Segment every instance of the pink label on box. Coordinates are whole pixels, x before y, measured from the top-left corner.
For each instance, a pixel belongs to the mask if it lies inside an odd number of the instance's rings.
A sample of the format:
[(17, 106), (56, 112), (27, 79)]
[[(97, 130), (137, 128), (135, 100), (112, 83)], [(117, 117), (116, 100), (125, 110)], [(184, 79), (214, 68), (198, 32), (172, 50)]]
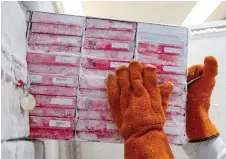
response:
[(86, 96), (84, 97), (80, 96), (82, 97), (78, 97), (78, 109), (87, 110), (107, 110), (108, 108), (108, 102), (107, 98), (102, 98), (92, 97)]
[(81, 47), (82, 43), (82, 37), (72, 36), (57, 35), (49, 34), (32, 33), (30, 33), (28, 39), (28, 43), (31, 44), (38, 44), (55, 45), (59, 45), (70, 46)]
[(136, 23), (126, 22), (117, 21), (113, 20), (96, 19), (90, 19), (88, 18), (86, 22), (86, 28), (100, 29), (115, 30), (128, 31), (135, 32), (136, 30)]
[(149, 23), (138, 22), (138, 26), (137, 31), (139, 34), (149, 34), (153, 35), (153, 33), (156, 37), (160, 37), (163, 36), (168, 37), (172, 39), (172, 37), (183, 40), (183, 42), (187, 42), (188, 34), (188, 28), (184, 27), (176, 26), (165, 25)]
[(80, 58), (78, 56), (68, 55), (51, 54), (34, 53), (27, 52), (27, 61), (28, 63), (37, 64), (45, 64), (56, 65), (73, 66), (79, 66), (80, 62)]
[[(184, 78), (186, 73), (186, 68), (184, 67), (175, 66), (165, 65), (159, 65), (150, 63), (146, 63), (142, 62), (144, 64), (148, 66), (151, 65), (151, 66), (155, 66), (156, 68), (157, 73), (162, 74), (166, 74), (165, 76), (177, 75), (174, 77), (177, 77), (179, 75), (183, 75)], [(171, 75), (166, 75), (169, 74)]]
[(174, 123), (176, 122), (172, 122), (166, 121), (165, 126), (164, 124), (164, 129), (167, 135), (180, 135), (180, 134), (185, 132), (184, 125), (183, 123), (185, 122), (181, 123), (177, 122), (177, 124)]
[(90, 38), (86, 38), (84, 42), (84, 48), (87, 49), (105, 50), (118, 51), (133, 52), (134, 50), (134, 42), (130, 42), (122, 41), (100, 39)]
[[(185, 114), (182, 115), (178, 114), (174, 113), (176, 114), (167, 113), (166, 116), (166, 120), (167, 120), (166, 125), (169, 125), (167, 123), (170, 123), (169, 126), (172, 125), (176, 125), (182, 123), (186, 122), (185, 121), (185, 117), (184, 116)], [(172, 106), (171, 108), (168, 108), (172, 110)]]
[(107, 93), (106, 92), (102, 90), (98, 90), (86, 89), (80, 89), (79, 91), (79, 95), (80, 97), (84, 97), (89, 96), (87, 97), (101, 98), (106, 99), (107, 97)]
[(105, 39), (113, 40), (128, 41), (134, 41), (135, 39), (135, 32), (131, 32), (119, 31), (107, 30), (91, 29), (86, 29), (86, 38), (90, 38)]
[(62, 130), (58, 129), (58, 130), (47, 129), (39, 128), (41, 129), (35, 128), (31, 128), (30, 131), (29, 138), (33, 138), (46, 139), (53, 139), (64, 140), (68, 140), (73, 138), (73, 130)]
[(104, 81), (106, 78), (107, 77), (99, 76), (81, 76), (80, 78), (79, 87), (82, 88), (97, 89), (105, 89), (106, 87), (104, 83)]
[(39, 107), (35, 107), (33, 110), (29, 111), (29, 115), (31, 116), (35, 116), (50, 117), (56, 117), (69, 118), (73, 118), (75, 115), (75, 109), (69, 109), (55, 108), (51, 108)]
[(117, 60), (132, 60), (134, 55), (134, 53), (132, 52), (115, 51), (104, 50), (84, 49), (83, 49), (82, 53), (85, 57), (96, 58), (108, 59)]
[(153, 64), (145, 63), (143, 64), (155, 66), (158, 73), (161, 74), (171, 74), (168, 76), (173, 75), (184, 75), (185, 77), (186, 72), (186, 68), (184, 67), (175, 66), (165, 65), (161, 65)]
[(165, 55), (161, 54), (150, 54), (148, 55), (140, 53), (137, 53), (137, 59), (142, 62), (155, 64), (164, 65), (180, 66), (184, 67), (185, 65), (185, 59), (183, 57), (179, 56), (166, 55), (165, 53)]
[(35, 22), (32, 23), (31, 32), (38, 33), (45, 33), (61, 35), (67, 35), (78, 36), (82, 36), (83, 32), (83, 28), (82, 28), (78, 26), (57, 24), (53, 24), (39, 23), (33, 23)]
[(138, 42), (137, 51), (138, 52), (146, 55), (150, 55), (151, 53), (164, 54), (180, 55), (183, 54), (183, 48), (179, 46), (166, 44), (158, 44), (152, 43)]
[(50, 65), (36, 64), (28, 64), (28, 71), (31, 73), (39, 73), (52, 74), (56, 74), (60, 75), (69, 76), (78, 75), (79, 71), (79, 67), (65, 66)]
[(185, 133), (183, 132), (179, 135), (173, 135), (167, 134), (167, 136), (169, 144), (172, 144), (180, 146), (186, 144), (186, 141), (184, 140), (185, 136)]
[(112, 119), (108, 111), (98, 111), (94, 110), (96, 111), (90, 110), (78, 110), (78, 114), (77, 114), (79, 121), (80, 119), (85, 120), (104, 120), (104, 121), (108, 120), (112, 120)]
[(68, 53), (79, 54), (80, 50), (80, 47), (69, 46), (59, 45), (53, 45), (37, 44), (28, 44), (28, 48), (27, 51), (30, 52), (48, 53), (56, 53), (54, 52), (59, 53), (57, 52), (64, 53)]
[(116, 142), (120, 143), (123, 142), (123, 138), (116, 132), (91, 132), (77, 131), (76, 134), (76, 138), (77, 136), (76, 140), (80, 141), (84, 141), (99, 142), (103, 141), (106, 142)]
[(182, 107), (184, 110), (186, 106), (186, 94), (182, 94), (178, 95), (180, 94), (174, 94), (174, 93), (170, 95), (169, 101), (169, 105), (178, 106)]
[(84, 26), (86, 18), (84, 17), (75, 16), (71, 15), (55, 14), (51, 13), (35, 12), (33, 12), (32, 17), (32, 22), (48, 23), (53, 24), (58, 24), (71, 25), (80, 26)]
[(74, 75), (76, 76), (70, 76), (56, 75), (42, 74), (38, 74), (30, 73), (29, 76), (29, 81), (31, 84), (38, 85), (55, 86), (73, 87), (77, 87), (78, 85), (78, 76)]
[(170, 81), (175, 84), (177, 84), (186, 85), (187, 81), (187, 79), (185, 75), (180, 75), (166, 74), (158, 74), (158, 79), (160, 83), (162, 83)]
[(77, 122), (76, 131), (99, 131), (104, 132), (113, 131), (117, 131), (117, 128), (113, 121), (109, 121), (95, 120), (78, 120)]
[(176, 84), (175, 83), (174, 88), (172, 92), (172, 95), (179, 95), (177, 96), (184, 95), (186, 91), (186, 90), (185, 86)]
[(87, 69), (83, 67), (80, 69), (80, 76), (92, 76), (105, 77), (106, 78), (110, 73), (114, 73), (114, 70), (105, 70), (101, 69), (103, 70), (99, 69)]
[(49, 107), (66, 108), (76, 108), (76, 103), (77, 105), (76, 98), (77, 97), (70, 97), (58, 96), (54, 96), (38, 95), (33, 95), (35, 99), (36, 103), (36, 106), (41, 107)]
[(32, 94), (44, 95), (48, 95), (63, 96), (70, 96), (75, 97), (77, 93), (77, 89), (75, 88), (64, 87), (52, 86), (42, 86), (32, 85), (29, 92)]
[(82, 89), (81, 89), (80, 89), (78, 97), (78, 109), (83, 110), (98, 110), (96, 111), (104, 110), (108, 110), (108, 104), (107, 93), (105, 91), (101, 90)]
[(49, 129), (65, 129), (74, 130), (75, 122), (73, 118), (64, 118), (48, 117), (41, 117), (29, 116), (29, 123), (31, 128), (41, 128), (46, 129), (44, 128)]
[(119, 67), (122, 66), (127, 66), (129, 65), (129, 61), (112, 60), (98, 59), (84, 58), (82, 61), (82, 67), (90, 69), (94, 69), (107, 70), (114, 70)]
[(167, 114), (172, 115), (185, 115), (185, 111), (184, 108), (183, 108), (179, 106), (175, 106), (169, 105), (167, 109)]

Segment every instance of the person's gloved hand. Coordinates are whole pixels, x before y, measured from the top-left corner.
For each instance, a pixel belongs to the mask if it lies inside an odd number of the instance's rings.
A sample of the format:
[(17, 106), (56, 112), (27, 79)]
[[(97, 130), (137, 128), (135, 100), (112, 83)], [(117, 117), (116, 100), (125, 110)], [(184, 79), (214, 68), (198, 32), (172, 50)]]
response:
[(173, 84), (170, 82), (168, 82), (159, 87), (157, 80), (156, 70), (154, 66), (143, 66), (138, 62), (134, 61), (130, 63), (129, 67), (121, 67), (116, 71), (116, 75), (110, 74), (106, 81), (110, 110), (113, 119), (118, 127), (120, 134), (124, 137), (125, 141), (125, 159), (170, 159), (174, 158), (169, 146), (168, 143), (167, 137), (163, 129), (165, 121), (165, 115), (168, 103), (169, 96), (173, 89)]
[(188, 138), (190, 142), (195, 142), (202, 141), (215, 137), (219, 135), (218, 131), (215, 126), (211, 121), (209, 117), (208, 113), (210, 106), (210, 100), (213, 88), (214, 88), (215, 84), (215, 78), (218, 73), (218, 65), (217, 61), (214, 57), (210, 56), (207, 56), (204, 61), (204, 66), (203, 64), (191, 66), (188, 70), (188, 76), (187, 78), (188, 82), (197, 77), (201, 75), (201, 78), (189, 86), (188, 87), (187, 101), (186, 122), (186, 131)]

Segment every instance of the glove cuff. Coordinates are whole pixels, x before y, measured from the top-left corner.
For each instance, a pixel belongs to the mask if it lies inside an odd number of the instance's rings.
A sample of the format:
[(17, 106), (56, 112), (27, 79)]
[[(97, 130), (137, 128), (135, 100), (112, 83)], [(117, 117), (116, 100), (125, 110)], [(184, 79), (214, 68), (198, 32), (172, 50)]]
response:
[(189, 140), (190, 143), (194, 143), (206, 141), (216, 138), (221, 134), (218, 133), (216, 134), (206, 138), (194, 140)]
[(187, 121), (186, 126), (187, 135), (189, 140), (189, 142), (199, 142), (209, 140), (218, 136), (219, 136), (219, 133), (217, 129), (210, 119), (209, 120), (208, 114), (200, 114), (195, 117), (197, 118), (187, 118), (193, 120)]

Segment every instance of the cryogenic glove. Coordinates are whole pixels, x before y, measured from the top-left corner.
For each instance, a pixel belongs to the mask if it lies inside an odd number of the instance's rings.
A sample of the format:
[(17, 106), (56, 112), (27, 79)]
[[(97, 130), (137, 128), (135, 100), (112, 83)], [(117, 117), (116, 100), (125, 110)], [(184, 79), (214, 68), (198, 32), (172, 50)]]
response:
[(208, 113), (210, 106), (210, 100), (211, 96), (215, 83), (215, 78), (218, 72), (217, 69), (218, 65), (216, 59), (213, 57), (206, 57), (203, 65), (194, 65), (188, 69), (188, 82), (197, 77), (201, 75), (201, 78), (188, 87), (187, 104), (186, 129), (188, 138), (191, 143), (187, 143), (183, 148), (189, 157), (191, 159), (226, 159), (226, 145), (220, 136), (218, 138), (219, 132), (209, 118)]
[(107, 79), (106, 82), (109, 104), (110, 110), (112, 117), (116, 124), (119, 130), (119, 133), (123, 136), (125, 140), (124, 147), (125, 152), (124, 153), (125, 159), (173, 159), (174, 157), (171, 151), (170, 147), (168, 143), (167, 137), (163, 129), (164, 124), (166, 119), (165, 115), (168, 104), (169, 95), (170, 95), (173, 89), (173, 84), (170, 82), (164, 83), (161, 87), (158, 85), (157, 78), (156, 70), (154, 66), (143, 66), (138, 62), (134, 61), (130, 63), (129, 67), (121, 67), (116, 71), (116, 75), (110, 74)]
[(210, 56), (207, 56), (204, 61), (204, 66), (203, 64), (191, 66), (188, 70), (188, 76), (187, 78), (188, 82), (193, 79), (201, 75), (201, 78), (196, 81), (188, 87), (187, 101), (186, 122), (186, 130), (187, 136), (190, 142), (198, 142), (208, 140), (215, 137), (219, 136), (218, 130), (217, 129), (210, 119), (209, 116), (208, 112), (210, 107), (210, 100), (213, 89), (215, 85), (215, 78), (218, 73), (218, 65), (217, 61), (214, 57)]

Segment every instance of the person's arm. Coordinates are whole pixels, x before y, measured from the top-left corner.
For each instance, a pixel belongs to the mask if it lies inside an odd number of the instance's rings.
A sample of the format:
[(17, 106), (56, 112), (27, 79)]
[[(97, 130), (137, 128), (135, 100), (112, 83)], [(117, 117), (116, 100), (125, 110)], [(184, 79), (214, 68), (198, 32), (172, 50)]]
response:
[(191, 159), (226, 159), (226, 145), (223, 141), (221, 137), (220, 136), (206, 141), (195, 143), (188, 143), (185, 145), (183, 147), (184, 150), (189, 157)]
[(158, 84), (157, 78), (156, 71), (155, 67), (147, 66), (143, 66), (138, 62), (134, 61), (130, 63), (129, 67), (122, 67), (116, 70), (116, 75), (111, 74), (106, 81), (107, 90), (109, 103), (109, 107), (112, 117), (118, 128), (120, 134), (125, 138), (124, 149), (125, 150), (124, 155), (125, 159), (175, 159), (170, 148), (167, 137), (163, 129), (164, 124), (166, 119), (165, 115), (168, 103), (169, 96), (173, 89), (173, 84), (170, 82), (164, 84), (160, 87)]
[(215, 78), (218, 72), (218, 63), (214, 57), (209, 56), (205, 58), (204, 65), (194, 65), (188, 69), (188, 82), (200, 76), (202, 77), (189, 86), (188, 87), (187, 101), (186, 120), (186, 131), (188, 139), (190, 143), (183, 146), (184, 150), (191, 159), (226, 159), (226, 146), (221, 138), (217, 129), (210, 119), (208, 114), (210, 106), (210, 102), (212, 91), (215, 85)]

